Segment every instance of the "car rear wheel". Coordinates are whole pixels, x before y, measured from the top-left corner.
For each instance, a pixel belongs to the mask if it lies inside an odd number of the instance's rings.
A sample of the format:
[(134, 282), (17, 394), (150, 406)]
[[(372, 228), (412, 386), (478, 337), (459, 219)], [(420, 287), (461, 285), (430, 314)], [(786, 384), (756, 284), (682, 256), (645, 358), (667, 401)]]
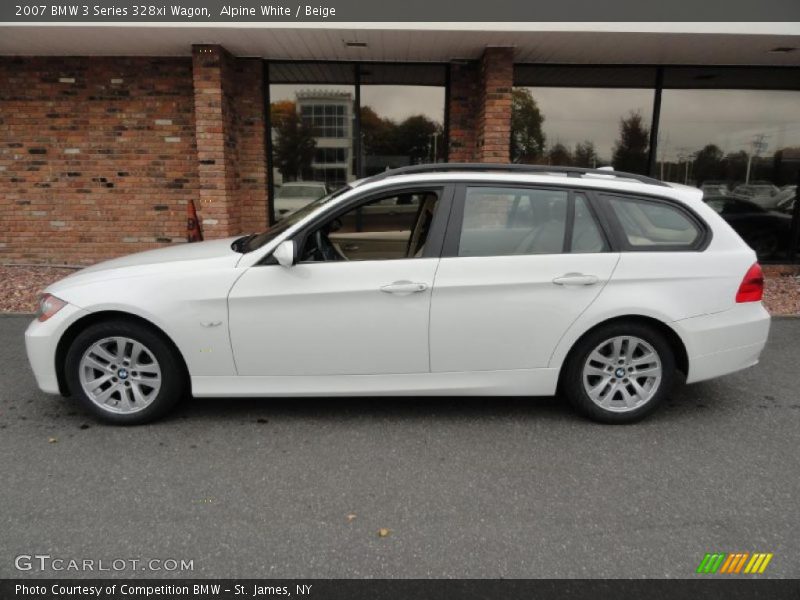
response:
[(185, 388), (185, 376), (182, 364), (169, 344), (156, 332), (146, 327), (122, 320), (92, 324), (77, 336), (68, 350), (65, 363), (65, 375), (71, 393), (98, 418), (116, 424), (138, 424), (151, 421), (163, 415), (183, 396)]
[(578, 411), (591, 419), (606, 423), (627, 423), (637, 421), (656, 409), (670, 391), (674, 377), (675, 361), (672, 349), (663, 334), (655, 328), (643, 323), (624, 323), (620, 322), (599, 328), (581, 339), (568, 358), (563, 375), (562, 388), (568, 399)]

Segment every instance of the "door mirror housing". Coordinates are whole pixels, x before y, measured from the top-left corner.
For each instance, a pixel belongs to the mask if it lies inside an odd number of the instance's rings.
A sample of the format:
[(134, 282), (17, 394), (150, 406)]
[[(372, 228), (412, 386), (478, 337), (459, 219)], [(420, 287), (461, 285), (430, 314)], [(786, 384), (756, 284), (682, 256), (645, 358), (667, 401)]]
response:
[(293, 240), (285, 240), (279, 244), (273, 253), (273, 256), (280, 265), (287, 268), (293, 266), (297, 261), (297, 254), (296, 245)]

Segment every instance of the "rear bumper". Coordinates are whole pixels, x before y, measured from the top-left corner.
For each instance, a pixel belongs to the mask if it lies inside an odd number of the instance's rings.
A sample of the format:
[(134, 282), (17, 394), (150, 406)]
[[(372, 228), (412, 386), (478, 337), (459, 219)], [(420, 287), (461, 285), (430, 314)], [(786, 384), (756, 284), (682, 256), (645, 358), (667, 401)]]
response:
[(750, 367), (758, 363), (759, 357), (767, 341), (770, 325), (770, 315), (760, 302), (738, 304), (727, 311), (676, 321), (671, 324), (683, 340), (687, 351), (689, 366), (687, 377), (687, 384), (717, 377)]
[(56, 352), (59, 341), (68, 327), (89, 312), (70, 304), (68, 304), (46, 322), (32, 321), (25, 333), (25, 343), (27, 355), (38, 386), (44, 392), (54, 394), (60, 394), (56, 369)]

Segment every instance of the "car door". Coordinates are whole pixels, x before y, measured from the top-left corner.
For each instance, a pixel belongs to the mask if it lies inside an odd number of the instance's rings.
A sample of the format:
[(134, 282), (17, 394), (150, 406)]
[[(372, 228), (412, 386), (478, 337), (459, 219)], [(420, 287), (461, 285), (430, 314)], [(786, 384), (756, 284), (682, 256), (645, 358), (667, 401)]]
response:
[[(290, 268), (266, 263), (249, 268), (235, 284), (229, 294), (230, 334), (238, 374), (246, 376), (287, 375), (291, 376), (392, 374), (429, 372), (428, 328), (431, 290), (439, 259), (453, 188), (434, 187), (430, 188), (386, 192), (348, 205), (296, 235), (299, 262)], [(386, 216), (376, 220), (362, 218), (377, 203), (402, 193), (418, 194), (425, 200), (414, 213), (397, 212), (393, 220)], [(346, 233), (377, 238), (382, 235), (396, 242), (398, 237), (403, 238), (402, 251), (399, 255), (393, 243), (381, 254), (376, 244), (366, 256), (357, 249), (345, 250), (346, 245), (357, 246), (361, 241), (342, 242)], [(324, 237), (328, 259), (317, 246), (320, 236)], [(335, 261), (329, 257), (335, 251)]]
[(596, 298), (613, 273), (620, 254), (610, 252), (608, 242), (586, 195), (563, 188), (499, 186), (475, 185), (458, 186), (442, 257), (436, 275), (431, 307), (430, 347), (432, 372), (452, 372), (545, 368), (559, 340), (573, 322)]

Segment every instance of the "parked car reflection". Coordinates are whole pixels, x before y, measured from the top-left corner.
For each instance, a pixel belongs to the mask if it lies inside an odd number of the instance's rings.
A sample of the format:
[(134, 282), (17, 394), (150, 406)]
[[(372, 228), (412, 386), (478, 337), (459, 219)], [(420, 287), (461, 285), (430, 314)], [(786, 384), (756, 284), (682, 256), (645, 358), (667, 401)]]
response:
[(780, 191), (778, 187), (768, 182), (755, 182), (747, 184), (741, 184), (733, 188), (732, 195), (737, 196), (746, 197), (759, 206), (765, 209), (774, 209), (777, 205), (776, 197)]
[(741, 197), (729, 196), (712, 196), (703, 198), (705, 202), (725, 219), (742, 238), (757, 254), (759, 259), (774, 259), (784, 255), (789, 244), (792, 217), (788, 214), (764, 208), (750, 199)]
[(324, 182), (302, 181), (297, 182), (285, 182), (276, 192), (275, 215), (277, 221), (314, 201), (328, 194), (329, 190)]
[(776, 205), (777, 210), (788, 214), (792, 214), (794, 207), (797, 194), (797, 186), (784, 186), (779, 194), (775, 195), (777, 200)]
[(728, 195), (730, 191), (726, 182), (722, 181), (705, 181), (700, 188), (705, 196), (721, 196)]

